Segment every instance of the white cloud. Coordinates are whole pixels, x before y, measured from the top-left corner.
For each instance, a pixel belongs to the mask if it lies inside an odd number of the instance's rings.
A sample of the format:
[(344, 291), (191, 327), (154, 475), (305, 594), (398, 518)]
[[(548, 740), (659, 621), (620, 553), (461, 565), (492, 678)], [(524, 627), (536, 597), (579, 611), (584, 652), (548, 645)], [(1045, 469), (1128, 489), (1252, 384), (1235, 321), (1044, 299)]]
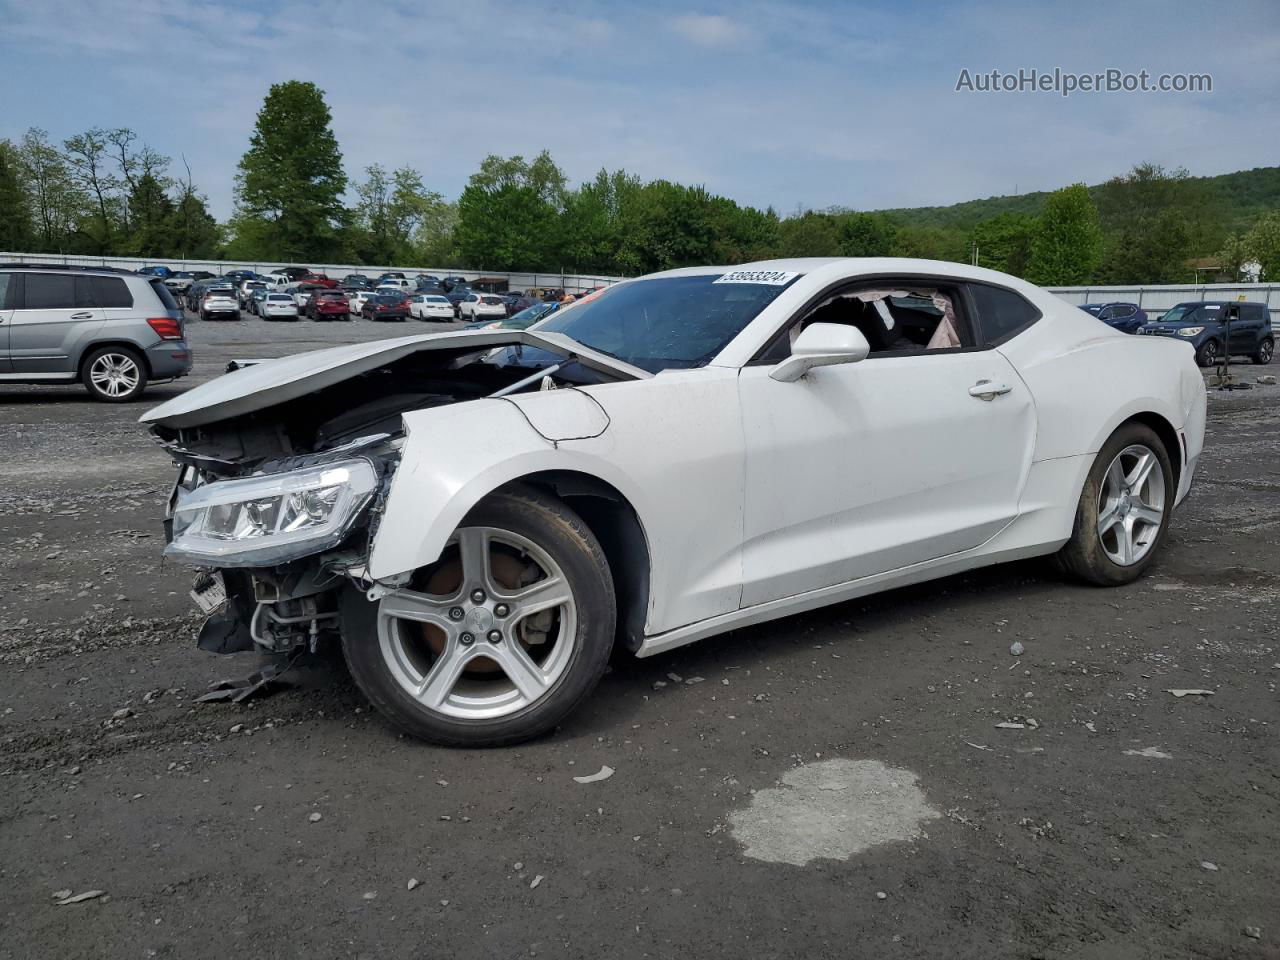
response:
[(747, 31), (736, 21), (726, 16), (715, 14), (688, 14), (675, 17), (670, 22), (671, 28), (685, 39), (704, 47), (727, 47), (740, 45), (748, 36)]

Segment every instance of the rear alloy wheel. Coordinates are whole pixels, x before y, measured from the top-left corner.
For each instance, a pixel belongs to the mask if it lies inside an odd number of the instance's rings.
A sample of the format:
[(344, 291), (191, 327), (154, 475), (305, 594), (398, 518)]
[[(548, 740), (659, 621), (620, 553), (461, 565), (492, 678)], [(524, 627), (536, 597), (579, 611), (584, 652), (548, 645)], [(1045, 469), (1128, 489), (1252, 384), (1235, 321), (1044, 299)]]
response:
[(1257, 351), (1253, 354), (1252, 359), (1253, 363), (1261, 365), (1265, 365), (1270, 364), (1273, 356), (1274, 348), (1274, 340), (1270, 337), (1265, 337), (1261, 343)]
[(1212, 339), (1208, 339), (1201, 346), (1196, 354), (1196, 362), (1202, 367), (1208, 368), (1216, 365), (1218, 359), (1219, 349), (1217, 341)]
[(126, 402), (134, 399), (142, 394), (148, 384), (143, 360), (134, 352), (124, 347), (105, 347), (92, 352), (84, 359), (82, 380), (92, 397), (105, 402)]
[(1156, 433), (1142, 424), (1129, 423), (1116, 432), (1099, 453), (1083, 488), (1071, 538), (1058, 554), (1061, 564), (1071, 573), (1088, 582), (1108, 586), (1124, 584), (1137, 579), (1153, 559), (1166, 531), (1175, 495), (1174, 476), (1167, 451)]
[(464, 520), (436, 563), (417, 571), (406, 586), (371, 602), (352, 591), (344, 602), (343, 644), (353, 677), (376, 708), (409, 734), (442, 745), (495, 746), (531, 739), (555, 727), (587, 697), (602, 675), (612, 649), (616, 611), (611, 574), (600, 544), (579, 517), (560, 501), (531, 492), (493, 495), (476, 507)]

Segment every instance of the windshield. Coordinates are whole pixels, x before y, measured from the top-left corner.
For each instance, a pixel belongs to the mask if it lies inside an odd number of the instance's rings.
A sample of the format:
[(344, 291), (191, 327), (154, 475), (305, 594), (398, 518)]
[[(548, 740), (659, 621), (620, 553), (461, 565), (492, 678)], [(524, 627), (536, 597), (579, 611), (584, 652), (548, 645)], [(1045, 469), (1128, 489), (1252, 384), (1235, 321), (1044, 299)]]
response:
[(539, 326), (541, 331), (560, 332), (585, 345), (655, 374), (664, 369), (700, 367), (711, 360), (796, 278), (788, 276), (783, 283), (723, 282), (718, 274), (703, 275), (664, 277), (622, 283), (599, 294), (597, 298), (562, 311)]
[(1220, 311), (1221, 304), (1184, 303), (1174, 306), (1161, 317), (1161, 322), (1170, 323), (1181, 323), (1202, 322), (1216, 320)]

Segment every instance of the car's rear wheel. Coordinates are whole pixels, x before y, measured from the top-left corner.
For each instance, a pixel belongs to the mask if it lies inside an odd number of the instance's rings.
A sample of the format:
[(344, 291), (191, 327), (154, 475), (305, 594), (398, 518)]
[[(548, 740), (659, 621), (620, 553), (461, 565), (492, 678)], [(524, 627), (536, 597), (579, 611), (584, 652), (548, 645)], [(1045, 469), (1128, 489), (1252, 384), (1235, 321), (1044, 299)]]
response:
[(1196, 356), (1197, 363), (1202, 367), (1212, 367), (1218, 362), (1219, 350), (1219, 346), (1216, 340), (1207, 338), (1197, 351)]
[(1168, 451), (1156, 433), (1141, 423), (1128, 423), (1115, 432), (1099, 452), (1084, 485), (1078, 505), (1071, 538), (1057, 556), (1066, 571), (1092, 584), (1107, 586), (1126, 584), (1138, 578), (1153, 560), (1164, 537), (1172, 511), (1176, 487)]
[(1260, 344), (1257, 350), (1252, 357), (1253, 363), (1263, 365), (1270, 364), (1273, 356), (1274, 348), (1274, 339), (1266, 336)]
[(377, 709), (410, 735), (442, 745), (495, 746), (527, 740), (555, 727), (589, 695), (605, 669), (612, 648), (616, 613), (614, 591), (607, 561), (595, 536), (576, 514), (558, 500), (528, 492), (492, 495), (469, 513), (437, 562), (416, 572), (407, 585), (372, 602), (351, 590), (343, 603), (343, 647), (355, 681)]
[(82, 381), (92, 397), (103, 402), (118, 403), (127, 402), (140, 396), (148, 385), (145, 363), (137, 352), (124, 347), (109, 346), (94, 350), (85, 357), (82, 366)]

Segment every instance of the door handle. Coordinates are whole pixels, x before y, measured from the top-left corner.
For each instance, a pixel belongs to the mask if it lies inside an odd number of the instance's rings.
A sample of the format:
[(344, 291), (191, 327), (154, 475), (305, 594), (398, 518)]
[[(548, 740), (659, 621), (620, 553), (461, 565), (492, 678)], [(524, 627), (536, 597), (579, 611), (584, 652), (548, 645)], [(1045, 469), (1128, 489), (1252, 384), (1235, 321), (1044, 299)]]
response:
[(81, 320), (93, 318), (93, 312), (78, 312), (70, 315), (70, 319)]
[(1012, 389), (1010, 386), (984, 379), (979, 381), (968, 390), (969, 396), (990, 402), (997, 396), (1001, 396), (1010, 393)]

